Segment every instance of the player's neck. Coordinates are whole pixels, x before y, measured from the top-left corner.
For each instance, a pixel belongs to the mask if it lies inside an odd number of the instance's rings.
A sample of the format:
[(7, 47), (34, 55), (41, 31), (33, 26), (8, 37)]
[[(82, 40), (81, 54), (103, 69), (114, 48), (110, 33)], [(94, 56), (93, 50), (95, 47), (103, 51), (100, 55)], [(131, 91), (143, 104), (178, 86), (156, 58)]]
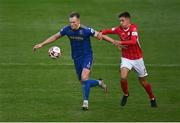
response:
[(126, 24), (128, 25), (124, 27), (123, 30), (125, 31), (129, 30), (129, 29), (131, 25), (131, 23), (128, 23), (130, 24)]
[(79, 29), (81, 25), (80, 24), (77, 26), (78, 27), (74, 29), (77, 30)]

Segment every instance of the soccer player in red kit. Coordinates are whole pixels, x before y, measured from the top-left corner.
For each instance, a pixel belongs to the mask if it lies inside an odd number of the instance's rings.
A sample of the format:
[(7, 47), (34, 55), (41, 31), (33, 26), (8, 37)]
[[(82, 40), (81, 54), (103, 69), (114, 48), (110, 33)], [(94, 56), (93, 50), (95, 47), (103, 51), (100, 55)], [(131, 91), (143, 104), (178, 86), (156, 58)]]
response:
[(109, 29), (102, 30), (102, 34), (104, 35), (109, 34), (116, 34), (119, 36), (120, 40), (121, 41), (116, 42), (116, 45), (123, 46), (121, 49), (122, 54), (121, 59), (120, 74), (121, 78), (120, 82), (122, 90), (124, 94), (121, 101), (121, 106), (125, 106), (126, 105), (129, 94), (128, 87), (128, 74), (131, 69), (134, 69), (136, 72), (138, 76), (139, 81), (146, 91), (150, 99), (151, 107), (157, 107), (156, 100), (151, 88), (151, 85), (147, 82), (146, 77), (148, 75), (144, 64), (142, 51), (140, 46), (139, 41), (138, 30), (136, 25), (131, 23), (130, 16), (131, 15), (127, 12), (123, 12), (117, 17), (119, 17), (120, 25), (116, 27)]

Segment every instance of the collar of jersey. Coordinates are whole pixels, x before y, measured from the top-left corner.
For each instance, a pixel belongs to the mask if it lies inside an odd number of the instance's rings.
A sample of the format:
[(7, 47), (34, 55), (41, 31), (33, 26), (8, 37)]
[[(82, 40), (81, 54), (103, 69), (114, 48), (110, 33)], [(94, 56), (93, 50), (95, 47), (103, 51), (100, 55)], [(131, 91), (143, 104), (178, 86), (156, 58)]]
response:
[(131, 25), (130, 23), (130, 26), (126, 29), (123, 28), (123, 29), (126, 33), (129, 29)]

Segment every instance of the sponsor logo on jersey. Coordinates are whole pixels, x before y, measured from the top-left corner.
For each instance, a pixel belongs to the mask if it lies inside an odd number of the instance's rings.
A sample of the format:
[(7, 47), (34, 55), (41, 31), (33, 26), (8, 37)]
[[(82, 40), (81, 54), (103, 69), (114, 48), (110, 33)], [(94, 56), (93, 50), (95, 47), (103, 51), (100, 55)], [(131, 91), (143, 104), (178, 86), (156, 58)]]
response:
[(75, 36), (70, 36), (68, 37), (72, 40), (77, 40), (82, 41), (83, 39), (83, 37)]
[(81, 35), (83, 35), (83, 30), (80, 30), (79, 33)]

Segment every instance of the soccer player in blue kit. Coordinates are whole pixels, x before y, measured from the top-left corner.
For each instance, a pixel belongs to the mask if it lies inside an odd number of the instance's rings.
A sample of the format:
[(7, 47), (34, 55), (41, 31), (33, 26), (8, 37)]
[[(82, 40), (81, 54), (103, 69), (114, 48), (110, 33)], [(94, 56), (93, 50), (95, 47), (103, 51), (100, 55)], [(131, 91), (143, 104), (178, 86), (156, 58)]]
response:
[[(80, 14), (76, 12), (74, 12), (70, 14), (69, 19), (69, 25), (66, 26), (61, 29), (60, 32), (57, 33), (53, 35), (41, 43), (38, 44), (33, 47), (33, 49), (34, 51), (39, 48), (43, 47), (45, 45), (53, 42), (61, 37), (65, 35), (69, 38), (71, 46), (71, 50), (72, 58), (74, 62), (75, 67), (78, 78), (81, 83), (82, 87), (83, 99), (82, 109), (84, 110), (88, 110), (88, 104), (90, 89), (92, 87), (98, 86), (102, 88), (105, 91), (103, 92), (107, 92), (107, 86), (102, 79), (97, 80), (91, 79), (89, 79), (92, 65), (93, 59), (93, 54), (91, 46), (90, 37), (92, 36), (97, 38), (98, 40), (98, 32), (91, 28), (89, 28), (80, 24)], [(111, 38), (107, 36), (103, 35), (103, 39), (111, 43), (112, 43), (116, 42)]]

